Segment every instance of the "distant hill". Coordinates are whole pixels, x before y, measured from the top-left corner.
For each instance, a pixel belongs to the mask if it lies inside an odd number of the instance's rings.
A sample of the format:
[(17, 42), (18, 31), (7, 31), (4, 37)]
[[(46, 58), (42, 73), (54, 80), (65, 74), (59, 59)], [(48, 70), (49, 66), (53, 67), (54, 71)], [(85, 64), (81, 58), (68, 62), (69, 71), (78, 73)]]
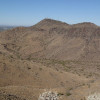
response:
[(14, 28), (16, 26), (4, 26), (0, 25), (0, 32), (6, 30)]

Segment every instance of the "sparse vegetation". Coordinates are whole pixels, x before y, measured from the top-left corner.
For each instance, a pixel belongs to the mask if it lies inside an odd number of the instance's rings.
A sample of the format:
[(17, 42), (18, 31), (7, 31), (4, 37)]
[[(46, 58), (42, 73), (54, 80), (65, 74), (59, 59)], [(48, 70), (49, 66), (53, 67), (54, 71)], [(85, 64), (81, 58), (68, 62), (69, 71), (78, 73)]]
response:
[(56, 95), (61, 96), (65, 94), (60, 92)]
[(40, 71), (42, 71), (42, 68), (39, 68)]
[(68, 96), (73, 95), (69, 92), (65, 94)]

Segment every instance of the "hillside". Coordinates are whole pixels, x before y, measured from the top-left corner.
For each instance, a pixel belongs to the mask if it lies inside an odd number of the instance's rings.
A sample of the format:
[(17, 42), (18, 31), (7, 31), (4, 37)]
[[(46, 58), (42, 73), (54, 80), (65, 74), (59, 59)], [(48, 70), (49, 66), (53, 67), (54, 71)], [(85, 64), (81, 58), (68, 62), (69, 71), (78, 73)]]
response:
[(88, 22), (80, 23), (72, 25), (59, 21), (51, 19), (44, 19), (35, 25), (30, 27), (19, 27), (11, 29), (6, 31), (0, 32), (0, 87), (0, 100), (33, 100), (38, 100), (39, 95), (45, 90), (49, 90), (56, 91), (60, 94), (61, 98), (59, 99), (64, 100), (84, 100), (84, 97), (88, 96), (90, 92), (93, 93), (91, 92), (99, 91), (99, 87), (100, 79), (99, 81), (100, 73), (100, 27), (92, 23)]

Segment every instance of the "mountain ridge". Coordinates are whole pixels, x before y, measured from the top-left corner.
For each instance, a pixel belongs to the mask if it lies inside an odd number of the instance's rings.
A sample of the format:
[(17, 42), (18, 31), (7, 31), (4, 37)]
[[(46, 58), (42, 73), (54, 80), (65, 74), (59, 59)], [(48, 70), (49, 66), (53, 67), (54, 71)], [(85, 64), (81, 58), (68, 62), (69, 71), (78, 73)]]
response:
[[(9, 41), (10, 38), (10, 41), (13, 41), (17, 43), (21, 42), (20, 46), (23, 48), (25, 44), (29, 45), (28, 47), (27, 45), (25, 52), (29, 49), (31, 45), (35, 44), (34, 45), (33, 47), (35, 51), (29, 51), (28, 55), (25, 54), (23, 55), (29, 57), (27, 56), (35, 57), (36, 54), (39, 57), (43, 56), (47, 58), (52, 58), (52, 60), (54, 55), (54, 58), (58, 59), (60, 59), (58, 58), (66, 60), (70, 58), (70, 60), (73, 58), (83, 59), (81, 58), (83, 57), (91, 59), (90, 55), (91, 55), (92, 52), (97, 52), (98, 54), (100, 49), (98, 45), (99, 41), (100, 33), (100, 27), (99, 27), (92, 23), (88, 23), (86, 22), (78, 24), (72, 25), (67, 24), (62, 22), (50, 19), (44, 19), (35, 25), (30, 27), (19, 27), (2, 32), (0, 34), (1, 39), (3, 39), (2, 36), (4, 37), (4, 42), (5, 40), (5, 39)], [(71, 52), (75, 52), (76, 50), (76, 54), (72, 53), (72, 58), (70, 55)], [(72, 45), (74, 45), (75, 48), (73, 50), (71, 46)], [(21, 55), (22, 50), (20, 49), (21, 51), (18, 51)], [(94, 53), (94, 55), (98, 56), (96, 54)], [(89, 56), (87, 57), (84, 56), (88, 56), (87, 55), (89, 54)], [(36, 44), (37, 44), (39, 45), (36, 46)], [(77, 42), (80, 41), (80, 43)], [(60, 54), (62, 56), (59, 56)], [(95, 59), (95, 56), (93, 58)], [(77, 52), (80, 51), (79, 53)], [(18, 43), (17, 45), (19, 45)], [(28, 40), (29, 39), (31, 40)]]
[[(15, 29), (20, 29), (24, 28), (28, 28), (32, 27), (30, 28), (34, 27), (32, 28), (36, 27), (41, 28), (39, 27), (43, 25), (40, 24), (48, 25), (46, 24), (50, 24), (52, 27), (53, 24), (57, 25), (56, 24), (60, 25), (58, 24), (67, 26), (72, 27), (76, 27), (74, 26), (81, 27), (79, 26), (88, 27), (95, 27), (100, 28), (100, 26), (97, 25), (91, 22), (83, 22), (75, 24), (68, 24), (64, 22), (52, 19), (46, 18), (42, 20), (36, 24), (32, 26), (26, 27), (22, 26), (24, 27), (21, 26), (21, 27), (12, 28)], [(10, 30), (12, 30), (11, 28)]]

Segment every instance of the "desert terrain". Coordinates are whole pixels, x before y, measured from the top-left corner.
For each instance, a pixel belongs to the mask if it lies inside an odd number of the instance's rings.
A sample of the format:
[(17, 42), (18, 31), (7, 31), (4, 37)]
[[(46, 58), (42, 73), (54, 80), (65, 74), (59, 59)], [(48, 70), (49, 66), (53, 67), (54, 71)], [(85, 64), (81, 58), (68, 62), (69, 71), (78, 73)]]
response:
[(100, 93), (100, 27), (94, 24), (95, 23), (85, 22), (71, 25), (63, 22), (51, 19), (43, 19), (43, 20), (36, 24), (30, 27), (19, 27), (7, 30), (0, 32), (0, 100), (38, 100), (40, 95), (41, 94), (46, 91), (50, 91), (57, 92), (57, 94), (59, 98), (59, 100), (86, 100), (87, 96), (91, 94), (96, 92)]

